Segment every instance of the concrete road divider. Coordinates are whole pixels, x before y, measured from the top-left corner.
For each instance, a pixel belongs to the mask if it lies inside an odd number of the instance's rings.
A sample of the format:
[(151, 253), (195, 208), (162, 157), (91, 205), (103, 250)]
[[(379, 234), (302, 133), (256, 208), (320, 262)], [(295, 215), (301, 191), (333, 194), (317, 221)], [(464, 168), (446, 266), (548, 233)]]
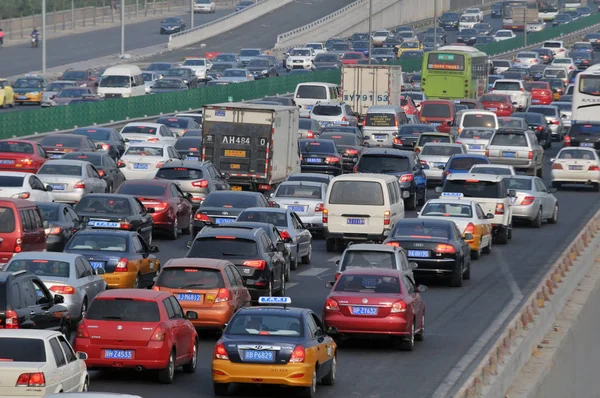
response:
[(177, 49), (197, 43), (231, 30), (245, 24), (286, 5), (295, 0), (260, 0), (255, 4), (240, 11), (195, 28), (180, 33), (174, 34), (169, 37), (168, 49), (171, 50)]

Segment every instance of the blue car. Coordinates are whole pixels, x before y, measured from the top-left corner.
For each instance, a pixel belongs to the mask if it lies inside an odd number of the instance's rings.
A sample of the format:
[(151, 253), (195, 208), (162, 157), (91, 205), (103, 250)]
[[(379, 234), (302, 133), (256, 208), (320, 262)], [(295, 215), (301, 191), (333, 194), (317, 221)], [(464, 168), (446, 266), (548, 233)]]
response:
[(370, 55), (369, 54), (369, 42), (367, 41), (353, 41), (355, 42), (351, 42), (353, 50), (357, 52), (361, 52), (366, 56)]
[(235, 9), (236, 12), (244, 10), (244, 9), (254, 5), (255, 4), (253, 0), (244, 0), (239, 3), (238, 4)]
[(468, 173), (472, 166), (476, 164), (489, 164), (491, 163), (487, 157), (483, 155), (471, 154), (457, 154), (450, 157), (443, 170), (442, 179), (442, 184), (444, 184), (448, 175), (455, 173)]

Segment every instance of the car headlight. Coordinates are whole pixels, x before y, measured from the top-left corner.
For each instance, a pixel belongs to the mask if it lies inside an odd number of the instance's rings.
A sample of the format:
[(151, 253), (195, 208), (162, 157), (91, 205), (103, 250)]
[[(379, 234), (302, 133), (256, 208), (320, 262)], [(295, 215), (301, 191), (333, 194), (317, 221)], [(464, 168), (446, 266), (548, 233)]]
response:
[(263, 74), (267, 74), (268, 72), (268, 70), (262, 70), (261, 74), (262, 73)]
[(81, 84), (80, 87), (87, 87), (87, 84), (83, 83), (85, 84)]
[(128, 93), (123, 93), (122, 96), (123, 98), (127, 98), (130, 97), (130, 94)]
[(188, 80), (184, 80), (182, 81), (186, 84), (189, 84), (189, 81)]

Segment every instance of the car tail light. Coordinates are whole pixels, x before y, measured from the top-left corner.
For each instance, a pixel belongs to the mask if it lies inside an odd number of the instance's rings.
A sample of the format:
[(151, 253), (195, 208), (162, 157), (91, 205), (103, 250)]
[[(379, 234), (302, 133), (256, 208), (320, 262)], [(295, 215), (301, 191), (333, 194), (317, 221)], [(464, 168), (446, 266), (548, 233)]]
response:
[(389, 226), (390, 224), (390, 211), (385, 211), (384, 214), (384, 218), (383, 222), (385, 226)]
[(394, 144), (397, 145), (403, 145), (403, 143), (401, 139), (399, 138), (394, 138), (393, 141)]
[(417, 147), (417, 149), (416, 147), (414, 151), (416, 152), (414, 153), (417, 153), (421, 152), (421, 149)]
[(15, 195), (20, 199), (27, 199), (31, 196), (29, 192), (22, 192)]
[(106, 176), (106, 174), (104, 170), (98, 170), (98, 173), (100, 177), (102, 177)]
[(356, 155), (358, 154), (358, 150), (354, 149), (346, 149), (345, 152), (347, 155)]
[(22, 252), (22, 240), (23, 239), (20, 238), (16, 239), (15, 244), (14, 253), (18, 253)]
[(539, 60), (535, 59), (534, 58), (533, 63), (538, 63), (538, 61)]
[(353, 169), (353, 171), (354, 173), (358, 173), (358, 165), (355, 165)]
[(120, 229), (129, 230), (131, 228), (131, 224), (128, 223), (130, 222), (124, 221), (122, 223), (121, 221), (119, 227)]
[(126, 165), (126, 163), (124, 161), (120, 160), (117, 163), (117, 165), (119, 168), (127, 166)]
[(447, 177), (447, 176), (451, 174), (451, 172), (447, 170), (443, 171), (443, 176)]
[(588, 171), (598, 171), (600, 170), (599, 166), (595, 165), (591, 165), (593, 166), (589, 166)]
[(209, 217), (205, 214), (201, 213), (196, 213), (194, 219), (195, 217), (195, 220), (204, 222), (209, 223), (211, 223), (211, 221)]
[(274, 207), (278, 204), (275, 201), (269, 200), (268, 203), (270, 207)]
[(61, 294), (66, 294), (68, 295), (75, 294), (75, 288), (74, 288), (70, 286), (58, 285), (54, 285), (48, 289), (54, 293)]
[(291, 237), (289, 233), (290, 232), (283, 230), (285, 231), (281, 231), (280, 234), (283, 239), (291, 239)]
[(86, 187), (84, 182), (83, 181), (79, 181), (75, 183), (73, 187), (75, 189), (85, 189), (85, 187)]
[(533, 158), (533, 151), (529, 151), (528, 154), (528, 159), (532, 160)]
[(564, 139), (564, 145), (566, 146), (570, 146), (571, 144), (571, 137), (569, 136), (565, 136)]
[(438, 244), (435, 249), (435, 252), (438, 253), (444, 253), (451, 254), (456, 252), (454, 246), (453, 246), (449, 244)]
[(307, 138), (314, 138), (315, 136), (314, 132), (310, 130), (308, 130), (307, 133)]
[(38, 372), (34, 373), (24, 373), (19, 376), (16, 383), (16, 387), (45, 387), (46, 383), (45, 380), (45, 376), (43, 372)]
[(267, 191), (271, 189), (271, 185), (267, 184), (259, 184), (258, 186), (258, 190), (261, 191)]
[(526, 196), (521, 202), (520, 204), (523, 205), (530, 205), (534, 202), (535, 198), (536, 197), (530, 196)]
[(223, 343), (218, 343), (215, 347), (214, 359), (229, 360), (227, 352)]
[(304, 363), (305, 361), (305, 350), (303, 346), (299, 345), (297, 345), (294, 349), (290, 358), (289, 362), (292, 363)]
[(229, 290), (224, 288), (220, 288), (218, 292), (216, 297), (214, 301), (215, 303), (224, 302), (231, 300), (231, 294)]
[(524, 88), (520, 88), (520, 91), (523, 92), (525, 91)]
[(428, 163), (424, 160), (420, 160), (421, 166), (428, 166)]
[(536, 126), (536, 131), (543, 131), (543, 127), (542, 126), (538, 126), (537, 128)]
[(19, 324), (18, 317), (16, 312), (12, 310), (8, 310), (6, 311), (5, 312), (5, 320), (4, 325), (0, 325), (0, 329), (19, 329)]
[(558, 50), (556, 51), (558, 52), (562, 52), (566, 51), (562, 48)]
[(106, 151), (110, 149), (110, 145), (105, 143), (100, 143), (102, 149)]
[(150, 138), (146, 140), (148, 141), (146, 142), (159, 142), (159, 138)]
[(326, 163), (336, 163), (340, 161), (341, 160), (337, 157), (331, 156), (327, 156), (325, 160)]
[(165, 202), (159, 202), (154, 204), (148, 203), (149, 204), (142, 202), (146, 208), (147, 207), (154, 208), (155, 212), (161, 212), (167, 210), (169, 207), (169, 203)]
[(475, 227), (473, 223), (469, 223), (466, 227), (464, 231), (464, 234), (471, 233), (469, 234), (474, 234), (475, 232)]
[(323, 212), (322, 219), (323, 224), (327, 224), (328, 222), (328, 211), (327, 209), (323, 209), (322, 212)]
[(30, 165), (34, 163), (33, 162), (31, 159), (20, 159), (22, 160), (18, 160), (18, 162), (26, 165)]
[(394, 303), (393, 303), (390, 313), (402, 313), (406, 312), (407, 308), (407, 305), (405, 301), (401, 300)]
[(500, 215), (505, 213), (504, 203), (497, 203), (496, 206), (495, 210), (495, 214), (496, 214)]
[(328, 311), (338, 311), (340, 310), (338, 302), (335, 299), (331, 298), (327, 298), (326, 302), (325, 303), (325, 309)]
[(404, 174), (399, 178), (399, 182), (412, 182), (414, 180), (414, 176), (411, 174)]
[(488, 157), (489, 157), (489, 150), (486, 150), (485, 152), (485, 156)]
[(266, 266), (266, 261), (264, 260), (246, 260), (248, 261), (244, 261), (242, 265), (243, 266), (264, 270)]
[(563, 166), (562, 165), (558, 163), (554, 163), (552, 166), (552, 169), (557, 170), (563, 170)]
[(114, 268), (114, 272), (127, 272), (129, 271), (128, 266), (128, 259), (126, 258), (121, 258), (117, 264), (115, 270)]
[(150, 341), (165, 341), (166, 335), (166, 328), (163, 324), (159, 324), (153, 332)]
[(318, 203), (315, 208), (315, 212), (323, 212), (324, 208), (324, 204), (322, 203)]
[(341, 121), (343, 122), (347, 122), (348, 120), (345, 115), (344, 117), (342, 117)]
[(395, 247), (400, 247), (400, 243), (398, 242), (388, 242), (384, 245)]
[(84, 322), (81, 322), (78, 326), (77, 328), (76, 335), (77, 338), (90, 338), (88, 330)]
[(520, 59), (515, 59), (514, 62), (516, 63), (520, 63)]

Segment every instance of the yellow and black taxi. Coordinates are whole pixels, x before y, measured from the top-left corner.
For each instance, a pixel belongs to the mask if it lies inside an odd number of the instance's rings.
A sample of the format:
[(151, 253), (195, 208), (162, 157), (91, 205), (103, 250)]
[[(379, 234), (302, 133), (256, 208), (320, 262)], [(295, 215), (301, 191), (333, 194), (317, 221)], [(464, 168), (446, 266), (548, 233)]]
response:
[(337, 347), (332, 337), (328, 335), (320, 318), (309, 309), (287, 307), (291, 302), (290, 297), (259, 297), (258, 304), (267, 304), (272, 306), (242, 308), (235, 313), (216, 345), (212, 362), (212, 376), (215, 395), (219, 396), (226, 395), (230, 383), (262, 385), (267, 384), (295, 387), (301, 390), (303, 397), (315, 397), (317, 383), (330, 386), (335, 383), (337, 364)]
[(7, 106), (13, 107), (15, 103), (14, 96), (14, 92), (8, 81), (5, 79), (0, 79), (0, 108), (3, 108)]
[(13, 86), (14, 96), (14, 100), (16, 104), (32, 103), (41, 105), (43, 93), (49, 83), (44, 77), (34, 74), (28, 74), (23, 77), (17, 79)]

